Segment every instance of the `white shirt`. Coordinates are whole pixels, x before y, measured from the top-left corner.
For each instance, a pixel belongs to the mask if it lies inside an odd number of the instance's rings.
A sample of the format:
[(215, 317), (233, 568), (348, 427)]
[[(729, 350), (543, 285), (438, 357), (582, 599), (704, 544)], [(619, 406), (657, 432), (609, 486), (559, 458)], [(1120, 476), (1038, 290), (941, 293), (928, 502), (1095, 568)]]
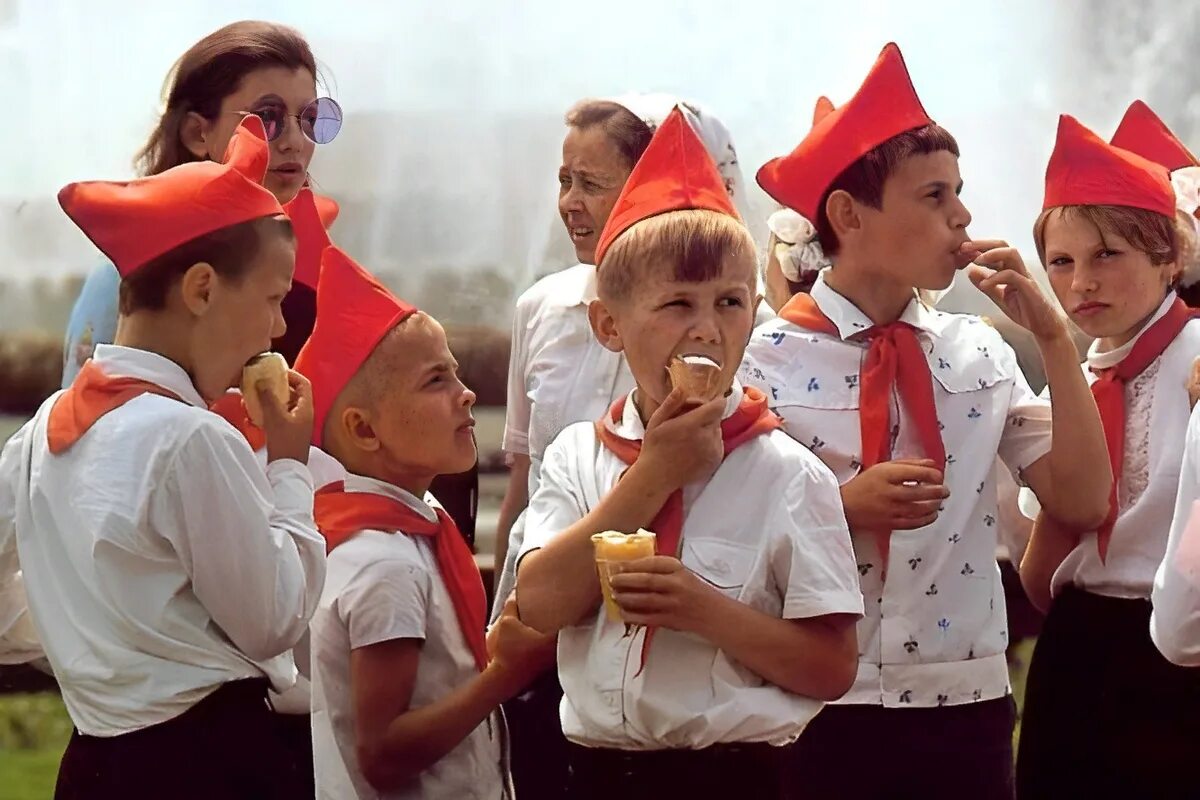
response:
[[(1125, 385), (1125, 430), (1122, 472), (1118, 485), (1118, 511), (1105, 561), (1100, 561), (1096, 532), (1087, 532), (1055, 572), (1051, 584), (1052, 595), (1057, 596), (1064, 587), (1072, 585), (1095, 594), (1128, 599), (1149, 598), (1155, 575), (1162, 561), (1175, 508), (1185, 437), (1192, 408), (1186, 386), (1194, 360), (1200, 353), (1200, 320), (1189, 321), (1173, 342), (1141, 373)], [(1099, 378), (1092, 370), (1113, 367), (1126, 357), (1145, 331), (1168, 311), (1177, 297), (1172, 292), (1138, 335), (1121, 348), (1101, 353), (1096, 342), (1091, 345), (1083, 368), (1090, 385)], [(1040, 506), (1034, 498), (1026, 495), (1022, 504), (1035, 515)]]
[(150, 394), (139, 396), (104, 416), (65, 454), (49, 454), (46, 424), (57, 394), (7, 443), (0, 459), (0, 554), (7, 554), (5, 577), (20, 562), (31, 616), (76, 727), (84, 734), (109, 737), (175, 718), (227, 681), (266, 675), (280, 691), (296, 680), (290, 649), (302, 635), (319, 598), (325, 572), (324, 543), (312, 519), (312, 479), (307, 467), (293, 460), (275, 460), (264, 473), (241, 433), (207, 408), (184, 371), (173, 362), (147, 351), (100, 345), (94, 361), (107, 375), (139, 377), (176, 393), (184, 402)]
[[(709, 481), (685, 487), (682, 563), (732, 597), (776, 618), (795, 619), (842, 613), (861, 615), (863, 606), (838, 486), (819, 460), (778, 430), (749, 441), (731, 453)], [(697, 635), (664, 629), (657, 631), (643, 674), (637, 677), (644, 632), (628, 635), (623, 624), (610, 621), (601, 606), (591, 621), (559, 631), (558, 670), (565, 694), (561, 712), (564, 734), (582, 745), (624, 749), (699, 749), (718, 743), (763, 741), (781, 746), (795, 739), (823, 704), (772, 685)], [(540, 547), (595, 508), (627, 466), (597, 441), (593, 422), (572, 425), (547, 449), (540, 487), (530, 504), (524, 553)], [(619, 424), (607, 423), (622, 438), (641, 439), (645, 432), (631, 395)], [(726, 417), (736, 409), (744, 393), (737, 383), (726, 405)]]
[(1200, 503), (1200, 417), (1200, 403), (1191, 413), (1184, 446), (1184, 454), (1178, 482), (1178, 493), (1164, 557), (1157, 570), (1151, 594), (1152, 610), (1150, 625), (1151, 637), (1162, 654), (1173, 663), (1185, 666), (1200, 666)]
[[(363, 530), (333, 550), (328, 557), (328, 576), (317, 612), (312, 619), (314, 755), (318, 797), (333, 800), (497, 800), (508, 795), (502, 748), (503, 723), (498, 713), (481, 723), (468, 737), (406, 787), (390, 792), (379, 793), (363, 778), (356, 755), (355, 718), (350, 669), (351, 650), (397, 639), (421, 639), (423, 643), (410, 707), (427, 706), (480, 675), (437, 565), (433, 538), (374, 530)], [(399, 487), (351, 473), (346, 478), (346, 491), (370, 492), (401, 501), (431, 522), (438, 520), (434, 508)]]
[[(867, 615), (858, 625), (860, 660), (857, 682), (840, 703), (885, 705), (889, 707), (950, 705), (1001, 697), (1010, 692), (1005, 654), (1008, 632), (1003, 588), (996, 560), (998, 511), (994, 467), (997, 454), (1015, 475), (1049, 452), (1051, 427), (1049, 403), (1034, 396), (1018, 367), (1014, 353), (995, 330), (974, 316), (936, 312), (913, 300), (900, 318), (916, 327), (933, 376), (933, 392), (947, 457), (945, 481), (951, 493), (936, 522), (922, 529), (891, 534), (887, 584), (881, 579), (881, 562), (873, 534), (853, 536)], [(784, 420), (786, 431), (817, 454), (844, 484), (861, 472), (859, 373), (868, 344), (859, 334), (873, 324), (857, 307), (826, 285), (823, 271), (810, 292), (820, 309), (838, 328), (839, 336), (809, 332), (780, 319), (755, 329), (741, 370), (742, 380), (762, 388)], [(893, 458), (925, 458), (916, 433), (892, 390)]]

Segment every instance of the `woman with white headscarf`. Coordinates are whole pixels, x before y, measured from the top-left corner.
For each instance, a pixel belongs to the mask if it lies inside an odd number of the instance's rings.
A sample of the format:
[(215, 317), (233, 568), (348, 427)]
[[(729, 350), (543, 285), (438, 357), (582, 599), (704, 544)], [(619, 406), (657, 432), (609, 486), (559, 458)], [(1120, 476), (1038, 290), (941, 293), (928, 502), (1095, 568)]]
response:
[[(506, 604), (515, 586), (516, 554), (523, 538), (523, 512), (538, 483), (541, 458), (546, 446), (570, 423), (598, 419), (616, 398), (627, 394), (635, 385), (623, 356), (607, 350), (594, 338), (588, 319), (588, 305), (596, 299), (595, 250), (601, 231), (629, 175), (658, 126), (680, 100), (666, 94), (639, 94), (610, 99), (581, 101), (566, 114), (567, 129), (559, 174), (559, 213), (580, 263), (544, 277), (519, 297), (514, 315), (503, 448), (510, 458), (510, 480), (500, 512), (496, 550), (497, 589), (495, 614), (516, 613), (516, 603)], [(566, 773), (566, 741), (562, 736), (557, 709), (562, 695), (553, 669), (527, 693), (506, 705), (512, 736), (512, 771), (517, 793), (523, 800), (563, 797)], [(694, 104), (684, 103), (687, 116), (717, 164), (735, 206), (744, 213), (744, 184), (731, 136), (720, 120)]]

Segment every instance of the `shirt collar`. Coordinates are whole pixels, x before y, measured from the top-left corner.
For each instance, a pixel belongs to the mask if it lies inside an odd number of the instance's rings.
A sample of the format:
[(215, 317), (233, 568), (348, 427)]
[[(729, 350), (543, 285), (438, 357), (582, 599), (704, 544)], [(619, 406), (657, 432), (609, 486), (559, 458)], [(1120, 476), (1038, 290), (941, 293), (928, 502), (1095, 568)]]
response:
[(164, 356), (145, 350), (116, 345), (100, 344), (95, 347), (93, 360), (105, 375), (113, 377), (131, 377), (146, 381), (168, 390), (190, 405), (207, 409), (208, 405), (197, 391), (191, 378), (180, 365)]
[[(635, 389), (627, 395), (621, 419), (614, 423), (607, 412), (603, 420), (608, 429), (623, 439), (632, 440), (643, 440), (645, 433), (645, 427), (637, 410), (634, 395), (639, 390)], [(727, 419), (738, 410), (745, 392), (739, 382), (735, 379), (732, 385), (730, 394), (725, 398), (725, 406), (722, 418)]]
[[(852, 302), (828, 285), (826, 276), (830, 268), (826, 267), (820, 271), (810, 293), (821, 312), (835, 325), (841, 338), (845, 340), (874, 326), (873, 322)], [(915, 294), (898, 319), (934, 336), (941, 336), (947, 316), (926, 306)]]
[(597, 282), (597, 268), (593, 265), (579, 264), (562, 271), (559, 275), (560, 282), (551, 298), (552, 302), (564, 308), (570, 308), (578, 306), (587, 306), (593, 301), (598, 299)]
[(419, 499), (411, 493), (393, 484), (370, 477), (347, 472), (344, 481), (346, 493), (368, 493), (382, 496), (399, 501), (419, 514), (429, 522), (438, 522), (438, 517), (436, 512), (427, 501), (432, 499), (432, 495), (426, 495), (426, 500)]

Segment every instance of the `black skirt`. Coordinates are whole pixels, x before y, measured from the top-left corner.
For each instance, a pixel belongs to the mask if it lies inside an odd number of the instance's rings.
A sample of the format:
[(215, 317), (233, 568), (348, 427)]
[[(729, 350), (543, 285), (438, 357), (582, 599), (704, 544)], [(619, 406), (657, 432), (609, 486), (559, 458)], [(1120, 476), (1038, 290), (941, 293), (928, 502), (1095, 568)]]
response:
[(1200, 798), (1195, 766), (1200, 756), (1200, 670), (1176, 667), (1160, 655), (1149, 636), (1150, 601), (1110, 598), (1068, 588), (1054, 600), (1035, 648), (1028, 675), (1017, 759), (1018, 797), (1024, 800), (1061, 797)]
[(267, 705), (268, 682), (263, 678), (228, 682), (178, 717), (144, 729), (112, 737), (87, 736), (75, 731), (61, 760), (55, 795), (56, 800), (251, 800), (283, 800), (312, 797), (312, 779), (303, 772), (312, 766), (300, 764), (281, 735), (278, 717)]

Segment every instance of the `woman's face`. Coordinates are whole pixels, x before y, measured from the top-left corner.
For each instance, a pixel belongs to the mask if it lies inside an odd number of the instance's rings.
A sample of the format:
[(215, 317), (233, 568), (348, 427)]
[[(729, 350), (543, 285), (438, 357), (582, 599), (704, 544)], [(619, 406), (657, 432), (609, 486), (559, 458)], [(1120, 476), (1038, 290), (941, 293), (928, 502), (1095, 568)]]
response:
[(304, 68), (293, 69), (281, 66), (268, 66), (247, 73), (236, 91), (223, 99), (218, 116), (210, 121), (197, 114), (191, 114), (181, 133), (185, 145), (198, 159), (222, 160), (227, 145), (244, 114), (273, 109), (281, 110), (286, 115), (282, 133), (269, 145), (270, 161), (264, 184), (283, 205), (292, 200), (306, 181), (309, 167), (316, 145), (302, 133), (296, 118), (316, 96), (315, 77)]
[(570, 127), (563, 144), (563, 160), (559, 172), (559, 211), (580, 263), (595, 264), (595, 251), (603, 228), (631, 171), (632, 167), (601, 126), (597, 125), (586, 128)]

